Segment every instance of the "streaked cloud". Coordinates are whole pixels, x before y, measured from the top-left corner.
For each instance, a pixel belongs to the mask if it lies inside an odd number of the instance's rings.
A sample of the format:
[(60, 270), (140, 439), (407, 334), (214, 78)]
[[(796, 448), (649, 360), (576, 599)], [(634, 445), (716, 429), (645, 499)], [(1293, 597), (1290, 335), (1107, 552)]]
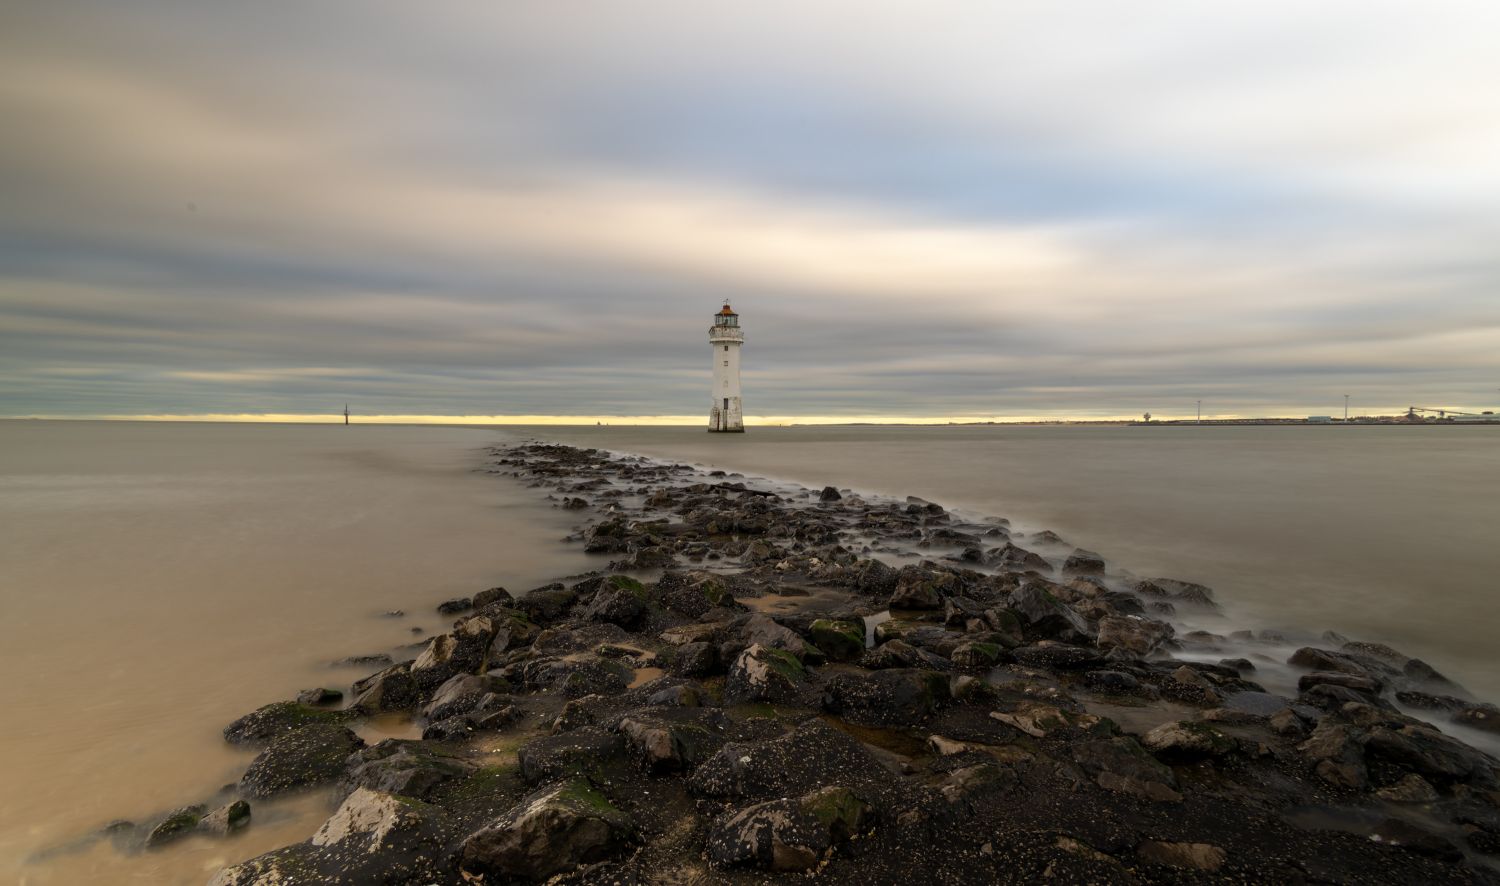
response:
[(772, 4), (736, 11), (682, 2), (576, 9), (538, 4), (321, 4), (192, 7), (130, 0), (6, 10), (0, 25), (0, 415), (330, 414), (347, 401), (366, 415), (695, 416), (705, 396), (707, 315), (726, 297), (745, 315), (747, 410), (766, 419), (1171, 414), (1204, 397), (1218, 414), (1327, 411), (1346, 391), (1371, 410), (1494, 403), (1500, 383), (1500, 165), (1500, 61), (1487, 44), (1500, 19), (1492, 5), (1248, 4)]

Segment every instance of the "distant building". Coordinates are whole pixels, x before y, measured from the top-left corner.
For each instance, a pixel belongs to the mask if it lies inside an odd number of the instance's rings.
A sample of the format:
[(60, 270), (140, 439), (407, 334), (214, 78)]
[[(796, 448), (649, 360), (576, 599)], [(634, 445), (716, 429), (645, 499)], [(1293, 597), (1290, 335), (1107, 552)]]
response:
[(708, 430), (712, 432), (744, 432), (740, 377), (740, 350), (744, 339), (738, 316), (726, 301), (721, 311), (715, 315), (709, 334), (713, 355), (713, 388)]
[(1306, 420), (1309, 423), (1321, 424), (1332, 423), (1333, 419), (1331, 416), (1308, 416)]

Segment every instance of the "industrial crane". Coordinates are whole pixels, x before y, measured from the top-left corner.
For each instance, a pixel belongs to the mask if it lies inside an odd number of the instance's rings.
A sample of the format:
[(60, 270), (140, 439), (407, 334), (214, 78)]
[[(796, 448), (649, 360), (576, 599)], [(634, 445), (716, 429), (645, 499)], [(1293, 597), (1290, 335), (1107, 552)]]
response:
[(1476, 413), (1466, 412), (1448, 409), (1443, 409), (1423, 407), (1410, 406), (1408, 410), (1407, 417), (1411, 419), (1419, 418), (1418, 413), (1436, 413), (1439, 419), (1455, 415), (1479, 415)]

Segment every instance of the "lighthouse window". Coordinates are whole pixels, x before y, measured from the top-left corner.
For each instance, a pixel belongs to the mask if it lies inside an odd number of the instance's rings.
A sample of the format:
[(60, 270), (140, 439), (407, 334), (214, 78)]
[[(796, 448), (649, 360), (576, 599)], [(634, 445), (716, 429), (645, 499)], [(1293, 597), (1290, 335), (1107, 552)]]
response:
[(727, 345), (724, 345), (723, 348), (723, 349), (726, 353), (729, 349)]
[(729, 361), (725, 360), (724, 362), (723, 360), (723, 365), (727, 367), (729, 365)]

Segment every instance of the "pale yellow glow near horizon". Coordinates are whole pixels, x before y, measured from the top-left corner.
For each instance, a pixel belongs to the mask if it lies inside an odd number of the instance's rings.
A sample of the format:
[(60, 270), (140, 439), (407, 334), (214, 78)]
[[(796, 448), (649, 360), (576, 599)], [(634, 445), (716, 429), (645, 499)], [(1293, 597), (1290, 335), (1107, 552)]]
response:
[[(365, 424), (537, 426), (668, 426), (703, 427), (707, 420), (701, 415), (609, 416), (561, 415), (353, 415), (350, 423)], [(943, 416), (904, 416), (882, 415), (846, 416), (746, 416), (746, 425), (753, 427), (868, 424), (881, 425), (940, 425), (991, 422), (1017, 424), (1080, 421), (1137, 421), (1140, 414), (1091, 416), (1039, 415)], [(14, 416), (10, 419), (102, 421), (340, 424), (345, 420), (342, 413), (330, 414), (149, 414), (39, 415)], [(1269, 411), (1261, 416), (1217, 413), (1202, 415), (1207, 421), (1259, 417), (1304, 418), (1309, 414), (1304, 410)], [(1153, 419), (1161, 421), (1182, 421), (1194, 418), (1192, 414), (1178, 415), (1154, 414)], [(1360, 415), (1398, 415), (1406, 410), (1392, 407), (1387, 409), (1362, 411)]]

